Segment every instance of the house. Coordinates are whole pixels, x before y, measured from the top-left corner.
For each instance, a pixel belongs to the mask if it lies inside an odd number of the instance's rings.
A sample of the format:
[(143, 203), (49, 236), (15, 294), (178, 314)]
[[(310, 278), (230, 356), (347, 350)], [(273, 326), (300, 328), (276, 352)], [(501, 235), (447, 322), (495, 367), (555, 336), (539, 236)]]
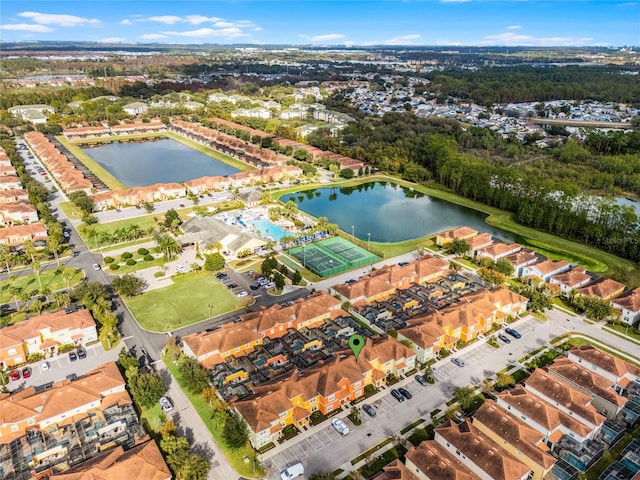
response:
[(493, 243), (493, 238), (489, 233), (483, 232), (475, 236), (470, 238), (466, 240), (470, 247), (470, 252), (469, 252), (471, 256), (476, 256), (478, 251), (485, 248), (491, 246)]
[(523, 421), (501, 408), (494, 401), (488, 400), (473, 414), (473, 426), (521, 462), (528, 466), (532, 473), (529, 478), (533, 480), (543, 480), (558, 460), (548, 453), (543, 434), (528, 425)]
[(523, 267), (521, 276), (526, 277), (536, 277), (541, 279), (546, 282), (548, 282), (552, 276), (562, 273), (569, 270), (571, 266), (568, 261), (562, 260), (553, 261), (551, 260), (544, 260), (544, 261)]
[(465, 420), (457, 425), (448, 422), (434, 430), (435, 436), (433, 440), (451, 455), (461, 459), (465, 466), (481, 479), (486, 480), (528, 480), (531, 471), (530, 467), (493, 441), (472, 424), (469, 420)]
[(620, 321), (627, 325), (634, 325), (640, 321), (640, 288), (635, 288), (623, 296), (622, 296), (610, 301), (612, 307), (620, 311)]
[(29, 356), (35, 354), (42, 354), (55, 352), (57, 348), (63, 345), (84, 345), (98, 339), (95, 321), (88, 310), (84, 309), (68, 313), (64, 310), (51, 313), (45, 313), (6, 327), (0, 330), (0, 366), (8, 368), (25, 363)]
[(17, 117), (35, 124), (39, 124), (46, 123), (48, 119), (48, 115), (55, 113), (55, 109), (48, 105), (39, 104), (35, 105), (21, 105), (8, 108), (8, 111), (15, 117)]
[[(406, 470), (418, 480), (479, 480), (480, 477), (475, 474), (465, 465), (464, 460), (456, 455), (452, 455), (442, 446), (438, 443), (432, 440), (422, 442), (408, 451), (405, 456), (405, 460)], [(392, 480), (399, 478), (402, 479), (405, 477), (388, 477)], [(385, 477), (376, 477), (377, 480)]]
[(29, 198), (25, 189), (19, 188), (20, 189), (4, 190), (0, 190), (0, 204), (9, 204), (23, 202), (29, 203)]
[(18, 223), (26, 224), (38, 222), (38, 213), (36, 208), (31, 203), (14, 203), (6, 204), (0, 203), (0, 221), (6, 226), (10, 226)]
[(5, 244), (15, 249), (20, 248), (26, 240), (30, 240), (37, 247), (45, 245), (48, 237), (45, 225), (39, 222), (35, 222), (27, 225), (16, 225), (0, 229), (0, 244)]
[(16, 175), (0, 175), (0, 190), (13, 190), (22, 188), (22, 184), (19, 177)]
[(465, 226), (445, 231), (437, 234), (436, 239), (436, 244), (441, 247), (442, 247), (456, 239), (463, 240), (468, 240), (478, 235), (478, 231), (475, 230), (469, 227)]
[(171, 480), (173, 477), (155, 441), (150, 439), (125, 451), (122, 446), (106, 451), (100, 455), (72, 467), (62, 473), (53, 474), (50, 478), (57, 480), (117, 479), (140, 480)]
[(476, 256), (480, 258), (488, 258), (495, 262), (503, 258), (516, 253), (521, 250), (522, 247), (518, 244), (505, 244), (500, 242), (491, 245), (480, 249), (476, 251)]
[(625, 285), (608, 278), (602, 278), (594, 283), (585, 287), (576, 290), (576, 294), (579, 295), (598, 298), (602, 300), (609, 300), (623, 293), (625, 289)]
[[(376, 475), (376, 480), (419, 480), (419, 478), (410, 471), (408, 467), (403, 464), (400, 460), (395, 460), (383, 467), (383, 472), (377, 476)], [(460, 478), (460, 480), (468, 480), (466, 479)], [(447, 478), (440, 477), (444, 480)]]
[(547, 367), (547, 371), (549, 375), (556, 378), (583, 393), (592, 397), (591, 403), (596, 408), (597, 412), (614, 421), (618, 414), (627, 402), (627, 399), (618, 394), (612, 386), (611, 381), (606, 378), (599, 375), (577, 363), (575, 363), (564, 356), (555, 360), (553, 364)]
[(573, 362), (577, 363), (593, 372), (610, 380), (616, 392), (622, 395), (632, 382), (640, 383), (640, 369), (621, 359), (590, 345), (584, 345), (572, 349), (567, 352), (567, 358)]
[(557, 285), (560, 287), (562, 296), (568, 298), (572, 292), (586, 285), (592, 281), (592, 277), (587, 273), (585, 268), (581, 267), (574, 267), (563, 273), (557, 274), (550, 277), (549, 283)]
[(523, 269), (528, 266), (540, 262), (540, 256), (534, 252), (528, 249), (522, 249), (517, 252), (506, 257), (510, 262), (514, 268), (514, 276), (519, 277), (523, 275)]

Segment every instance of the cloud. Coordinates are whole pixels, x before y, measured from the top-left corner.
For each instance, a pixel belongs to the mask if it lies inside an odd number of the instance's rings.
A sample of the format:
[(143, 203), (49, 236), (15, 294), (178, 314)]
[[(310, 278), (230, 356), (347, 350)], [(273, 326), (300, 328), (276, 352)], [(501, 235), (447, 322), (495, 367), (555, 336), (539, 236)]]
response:
[(198, 25), (202, 23), (209, 22), (213, 23), (218, 21), (222, 19), (215, 17), (208, 17), (201, 15), (188, 15), (186, 16), (185, 16), (183, 21), (194, 25)]
[(344, 38), (346, 36), (343, 34), (336, 33), (333, 33), (329, 34), (318, 35), (311, 37), (311, 41), (317, 42), (321, 42), (340, 39)]
[(171, 31), (163, 32), (162, 33), (168, 36), (176, 36), (192, 38), (215, 38), (219, 37), (226, 38), (236, 38), (250, 36), (249, 34), (242, 32), (238, 27), (234, 27), (230, 28), (223, 28), (219, 29), (203, 28), (196, 30), (180, 32)]
[(125, 19), (120, 22), (121, 25), (132, 25), (133, 23), (132, 21), (128, 19)]
[(167, 36), (163, 34), (155, 33), (151, 33), (149, 34), (145, 34), (140, 36), (139, 38), (145, 40), (157, 40), (167, 38)]
[(126, 41), (126, 38), (118, 37), (108, 37), (106, 38), (100, 39), (99, 38), (98, 43), (121, 43)]
[(421, 37), (419, 34), (407, 34), (409, 35), (404, 35), (391, 38), (382, 42), (382, 44), (389, 45), (409, 45), (414, 43), (414, 41)]
[(509, 30), (518, 30), (522, 29), (522, 26), (520, 25), (513, 25), (506, 27), (508, 31)]
[(518, 34), (511, 32), (505, 32), (500, 34), (484, 36), (480, 44), (483, 45), (510, 46), (580, 46), (589, 45), (593, 39), (585, 37), (581, 38), (561, 37), (537, 37), (530, 35)]
[(4, 30), (21, 31), (26, 31), (40, 33), (44, 33), (51, 32), (55, 29), (42, 25), (32, 24), (7, 24), (3, 25), (0, 25), (0, 29)]
[(157, 22), (172, 25), (178, 23), (183, 22), (183, 19), (178, 16), (167, 15), (163, 16), (153, 16), (148, 18), (148, 21)]
[(48, 14), (37, 12), (24, 11), (18, 14), (19, 17), (28, 18), (37, 24), (44, 25), (52, 25), (64, 27), (73, 27), (98, 24), (101, 22), (96, 19), (91, 19), (72, 15), (60, 14)]

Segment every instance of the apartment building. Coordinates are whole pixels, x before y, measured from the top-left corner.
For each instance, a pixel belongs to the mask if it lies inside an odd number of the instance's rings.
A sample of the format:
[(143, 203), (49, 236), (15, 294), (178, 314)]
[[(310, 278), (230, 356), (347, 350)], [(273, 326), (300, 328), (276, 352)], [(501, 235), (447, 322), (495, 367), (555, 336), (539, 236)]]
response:
[(39, 222), (22, 225), (14, 225), (0, 229), (0, 244), (5, 244), (14, 249), (20, 249), (26, 240), (29, 240), (37, 247), (45, 246), (48, 236), (46, 226)]
[(640, 369), (621, 359), (590, 345), (585, 345), (568, 350), (567, 357), (570, 361), (578, 364), (607, 379), (612, 382), (612, 386), (618, 394), (623, 394), (633, 384), (637, 387), (640, 383)]

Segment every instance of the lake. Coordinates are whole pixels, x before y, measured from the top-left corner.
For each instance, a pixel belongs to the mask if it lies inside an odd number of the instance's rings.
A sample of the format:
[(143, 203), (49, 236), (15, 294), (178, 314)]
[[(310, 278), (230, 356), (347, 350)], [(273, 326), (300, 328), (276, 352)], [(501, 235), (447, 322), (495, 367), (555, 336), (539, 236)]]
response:
[(239, 170), (170, 139), (162, 139), (137, 143), (111, 143), (94, 147), (82, 147), (82, 150), (118, 180), (128, 188), (136, 186), (146, 186), (158, 183), (179, 183), (205, 176), (225, 176), (238, 172)]
[(399, 242), (423, 237), (456, 227), (465, 226), (490, 233), (500, 239), (513, 242), (513, 235), (490, 226), (484, 220), (487, 216), (480, 212), (420, 193), (393, 183), (381, 182), (371, 182), (352, 187), (335, 188), (325, 187), (286, 195), (280, 198), (285, 203), (291, 199), (298, 205), (299, 209), (316, 217), (327, 217), (331, 223), (336, 223), (344, 232), (352, 234), (352, 227), (356, 237), (366, 241), (370, 232), (370, 241), (388, 243)]

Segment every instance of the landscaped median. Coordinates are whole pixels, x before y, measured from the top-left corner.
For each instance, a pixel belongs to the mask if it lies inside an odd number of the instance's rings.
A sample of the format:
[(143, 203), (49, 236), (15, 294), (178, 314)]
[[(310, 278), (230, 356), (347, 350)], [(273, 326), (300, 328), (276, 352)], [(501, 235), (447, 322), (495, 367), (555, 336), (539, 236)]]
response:
[(84, 274), (81, 270), (62, 266), (54, 270), (45, 270), (40, 273), (40, 280), (34, 273), (27, 273), (24, 271), (12, 272), (12, 279), (0, 282), (0, 303), (8, 303), (13, 300), (25, 298), (28, 299), (40, 292), (40, 283), (43, 289), (49, 292), (53, 292), (74, 286), (84, 278)]
[(149, 291), (140, 295), (124, 299), (125, 303), (143, 329), (158, 332), (170, 331), (190, 325), (211, 317), (246, 307), (253, 301), (253, 297), (238, 298), (210, 272), (203, 271), (174, 275), (171, 279), (173, 283), (165, 287)]

